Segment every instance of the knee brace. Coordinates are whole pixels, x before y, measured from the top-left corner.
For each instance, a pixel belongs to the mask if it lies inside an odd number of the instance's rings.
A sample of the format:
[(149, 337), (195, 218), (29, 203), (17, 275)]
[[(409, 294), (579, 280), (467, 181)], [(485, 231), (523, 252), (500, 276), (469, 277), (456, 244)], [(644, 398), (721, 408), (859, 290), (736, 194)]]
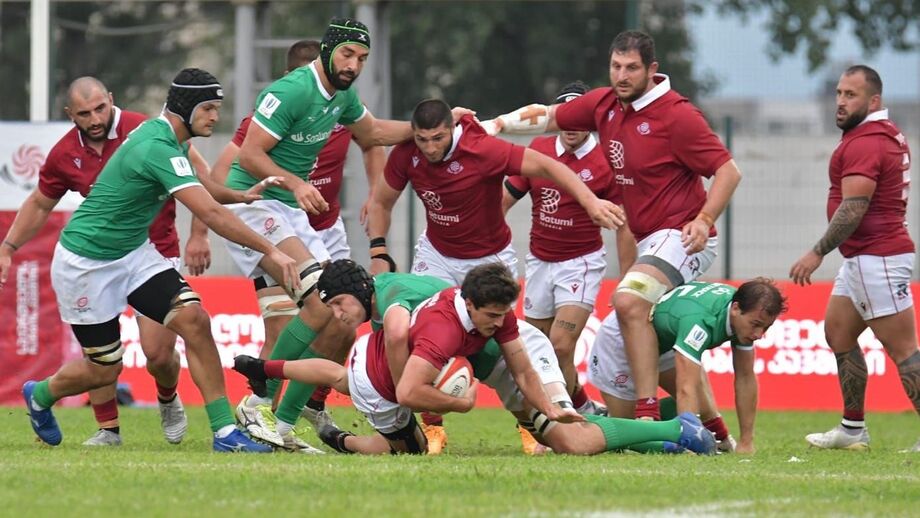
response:
[(163, 320), (163, 325), (167, 326), (174, 317), (186, 306), (194, 304), (201, 304), (200, 295), (189, 287), (185, 286), (174, 296), (170, 304), (170, 308)]
[(72, 329), (89, 361), (102, 366), (110, 366), (120, 363), (125, 350), (120, 339), (118, 317), (107, 322), (87, 325), (72, 325)]
[(258, 302), (261, 314), (264, 319), (282, 316), (296, 316), (299, 312), (297, 306), (291, 298), (286, 295), (266, 295), (258, 298)]
[(654, 304), (668, 291), (668, 286), (662, 283), (654, 277), (648, 274), (640, 272), (628, 272), (623, 278), (616, 288), (616, 292), (628, 293), (632, 294)]
[[(394, 442), (401, 441), (406, 445), (407, 449), (405, 453), (416, 454), (423, 454), (427, 453), (427, 440), (421, 428), (418, 424), (413, 413), (408, 424), (401, 429), (394, 432), (384, 433), (380, 433), (388, 440)], [(392, 454), (403, 453), (395, 450), (391, 450)]]

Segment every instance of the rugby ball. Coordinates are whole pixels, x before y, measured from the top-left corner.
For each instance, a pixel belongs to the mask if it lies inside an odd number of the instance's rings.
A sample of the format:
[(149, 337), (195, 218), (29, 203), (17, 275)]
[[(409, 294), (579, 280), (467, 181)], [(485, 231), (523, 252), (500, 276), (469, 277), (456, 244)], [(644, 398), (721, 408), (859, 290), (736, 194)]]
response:
[(457, 356), (450, 359), (440, 371), (433, 384), (437, 389), (446, 394), (455, 397), (464, 397), (472, 383), (473, 377), (473, 369), (470, 363), (465, 357)]

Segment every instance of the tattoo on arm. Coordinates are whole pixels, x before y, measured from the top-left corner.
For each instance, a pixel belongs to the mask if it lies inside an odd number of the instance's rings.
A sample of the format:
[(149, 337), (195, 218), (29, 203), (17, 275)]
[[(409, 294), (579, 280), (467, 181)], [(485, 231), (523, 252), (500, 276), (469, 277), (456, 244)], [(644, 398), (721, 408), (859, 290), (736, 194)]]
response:
[(856, 230), (868, 208), (870, 200), (868, 196), (861, 196), (844, 199), (833, 215), (826, 232), (812, 250), (823, 257), (839, 246)]
[(571, 332), (576, 329), (576, 323), (560, 320), (555, 320), (555, 326), (559, 327), (567, 331)]

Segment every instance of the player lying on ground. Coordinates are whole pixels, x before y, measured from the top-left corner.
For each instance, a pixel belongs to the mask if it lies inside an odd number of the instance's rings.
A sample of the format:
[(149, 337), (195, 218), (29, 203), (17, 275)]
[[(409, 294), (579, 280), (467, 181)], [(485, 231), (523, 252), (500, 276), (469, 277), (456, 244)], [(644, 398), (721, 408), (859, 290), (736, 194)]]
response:
[[(754, 342), (762, 337), (776, 318), (786, 310), (786, 301), (781, 292), (768, 279), (758, 278), (741, 285), (738, 289), (719, 283), (692, 282), (678, 287), (661, 298), (653, 308), (652, 321), (658, 342), (659, 360), (659, 385), (676, 397), (678, 412), (702, 413), (708, 427), (723, 444), (720, 449), (731, 451), (731, 441), (724, 423), (712, 403), (701, 362), (703, 352), (720, 346), (727, 341), (731, 343), (734, 372), (735, 401), (740, 431), (738, 453), (754, 453), (754, 427), (757, 397), (757, 382), (754, 370)], [(589, 380), (600, 389), (611, 415), (632, 416), (635, 387), (618, 319), (612, 312), (604, 321), (597, 335), (589, 363)]]
[[(355, 405), (379, 433), (359, 438), (330, 426), (319, 431), (323, 441), (341, 452), (379, 453), (398, 452), (425, 453), (426, 440), (415, 420), (413, 411), (468, 412), (475, 403), (475, 387), (461, 398), (446, 395), (431, 386), (440, 369), (449, 357), (486, 349), (487, 338), (493, 335), (501, 342), (484, 380), (499, 392), (504, 404), (537, 438), (560, 453), (590, 454), (655, 441), (667, 441), (666, 450), (682, 450), (681, 444), (697, 452), (710, 453), (715, 447), (714, 441), (695, 416), (686, 413), (677, 420), (656, 423), (591, 416), (582, 418), (573, 412), (558, 365), (553, 360), (552, 348), (545, 336), (526, 322), (527, 351), (517, 332), (517, 321), (510, 312), (510, 303), (517, 298), (517, 284), (501, 264), (481, 265), (470, 272), (461, 289), (449, 288), (438, 292), (414, 312), (412, 327), (406, 319), (401, 333), (406, 336), (408, 359), (401, 362), (405, 367), (394, 369), (388, 358), (392, 344), (382, 329), (374, 332), (366, 344), (355, 347), (351, 369), (320, 360), (266, 363), (249, 357), (238, 357), (235, 368), (247, 375), (254, 386), (268, 377), (288, 377), (312, 384), (324, 383), (351, 394)], [(357, 323), (367, 319), (372, 305), (377, 308), (400, 308), (394, 313), (384, 310), (384, 320), (396, 320), (409, 313), (403, 305), (407, 299), (438, 287), (435, 279), (405, 274), (379, 274), (384, 289), (375, 295), (369, 281), (344, 283), (327, 278), (336, 285), (324, 285), (324, 276), (335, 271), (343, 277), (346, 268), (359, 278), (365, 274), (359, 265), (337, 261), (321, 276), (319, 289), (326, 292), (337, 318)], [(531, 362), (535, 362), (546, 375), (536, 375)], [(475, 360), (481, 364), (487, 361), (481, 351)], [(544, 387), (553, 395), (547, 397)]]

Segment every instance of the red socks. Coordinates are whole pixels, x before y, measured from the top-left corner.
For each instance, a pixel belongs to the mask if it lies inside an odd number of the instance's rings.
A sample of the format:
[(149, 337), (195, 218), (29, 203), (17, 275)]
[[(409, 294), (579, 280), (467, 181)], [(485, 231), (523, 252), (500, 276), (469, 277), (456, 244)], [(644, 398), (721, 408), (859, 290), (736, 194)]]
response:
[(652, 417), (651, 418), (657, 421), (661, 420), (659, 402), (657, 397), (651, 397), (649, 398), (636, 401), (636, 408), (635, 415), (636, 419)]

